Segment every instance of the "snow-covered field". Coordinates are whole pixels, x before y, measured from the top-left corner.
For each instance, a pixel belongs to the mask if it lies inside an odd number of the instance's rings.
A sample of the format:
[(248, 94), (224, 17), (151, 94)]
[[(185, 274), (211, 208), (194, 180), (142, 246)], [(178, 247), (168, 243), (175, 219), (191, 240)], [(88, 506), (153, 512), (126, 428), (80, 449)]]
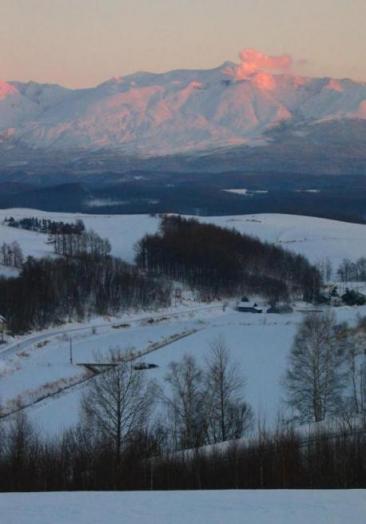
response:
[(366, 255), (366, 225), (354, 224), (332, 220), (310, 217), (280, 214), (258, 214), (252, 215), (202, 218), (202, 220), (212, 223), (222, 227), (233, 228), (243, 233), (258, 237), (262, 240), (277, 244), (284, 248), (306, 256), (313, 263), (320, 262), (327, 258), (331, 260), (333, 267), (337, 268), (343, 258), (349, 258), (353, 260)]
[[(19, 270), (18, 269), (6, 266), (4, 266), (0, 264), (0, 276), (5, 276), (6, 278), (19, 276), (18, 275), (19, 273)], [(0, 237), (1, 239), (1, 234)]]
[[(204, 366), (210, 350), (210, 344), (219, 336), (224, 338), (230, 351), (231, 357), (246, 378), (245, 396), (258, 416), (270, 424), (276, 421), (279, 412), (285, 410), (281, 380), (284, 374), (288, 355), (297, 326), (303, 315), (301, 305), (295, 313), (282, 315), (269, 314), (255, 315), (236, 312), (230, 305), (224, 312), (221, 304), (197, 307), (193, 304), (187, 305), (173, 308), (153, 317), (137, 315), (125, 315), (119, 319), (110, 320), (106, 319), (93, 331), (91, 326), (72, 327), (75, 331), (66, 331), (71, 328), (66, 326), (55, 334), (51, 331), (31, 338), (22, 339), (0, 349), (0, 396), (4, 409), (13, 410), (19, 401), (26, 405), (35, 402), (26, 411), (39, 429), (53, 435), (57, 434), (78, 422), (80, 399), (89, 382), (77, 383), (87, 378), (86, 369), (77, 365), (103, 359), (110, 349), (119, 350), (125, 354), (130, 351), (135, 354), (149, 350), (147, 354), (136, 359), (159, 367), (142, 372), (164, 388), (164, 379), (170, 362), (181, 360), (186, 353), (194, 355), (200, 365)], [(358, 314), (366, 315), (366, 307), (358, 308), (341, 307), (336, 309), (338, 319), (353, 321)], [(70, 335), (72, 335), (73, 365), (69, 361)], [(170, 337), (179, 337), (175, 342)], [(43, 398), (51, 392), (51, 397)]]
[(30, 256), (39, 257), (52, 255), (53, 250), (52, 245), (47, 244), (47, 235), (9, 227), (1, 225), (6, 217), (12, 216), (16, 219), (33, 216), (43, 218), (49, 218), (56, 221), (72, 222), (79, 218), (83, 220), (87, 229), (93, 229), (104, 238), (109, 238), (111, 242), (113, 255), (120, 257), (129, 262), (133, 262), (135, 254), (134, 247), (136, 242), (142, 238), (146, 233), (153, 233), (157, 231), (159, 220), (148, 215), (94, 215), (51, 213), (27, 209), (11, 209), (7, 210), (0, 210), (0, 245), (4, 242), (9, 243), (15, 240), (19, 243), (25, 256)]
[(355, 524), (364, 524), (366, 515), (366, 490), (302, 491), (298, 490), (264, 491), (226, 491), (147, 492), (45, 493), (0, 494), (1, 521), (5, 524), (184, 524), (220, 524), (224, 522), (228, 524), (342, 524), (348, 522)]
[[(333, 220), (299, 216), (278, 214), (258, 214), (252, 215), (213, 217), (201, 217), (200, 220), (224, 227), (233, 228), (239, 231), (282, 246), (288, 249), (304, 255), (312, 262), (320, 262), (327, 258), (331, 259), (335, 269), (344, 258), (356, 259), (366, 255), (366, 225), (347, 223)], [(153, 233), (157, 231), (160, 218), (147, 215), (93, 215), (52, 213), (26, 209), (0, 210), (0, 225), (5, 217), (13, 216), (15, 218), (34, 216), (41, 217), (47, 217), (54, 220), (73, 221), (80, 217), (85, 223), (87, 228), (93, 229), (100, 235), (107, 238), (111, 241), (113, 254), (122, 258), (129, 262), (133, 261), (135, 253), (134, 246), (146, 233)], [(51, 253), (52, 248), (45, 243), (47, 237), (40, 234), (0, 226), (0, 243), (16, 240), (20, 243), (25, 255), (44, 256)]]
[[(91, 324), (71, 324), (11, 341), (6, 346), (0, 346), (0, 396), (3, 407), (10, 411), (19, 402), (27, 405), (36, 401), (27, 411), (40, 428), (54, 434), (78, 421), (79, 400), (87, 384), (77, 385), (87, 377), (87, 371), (76, 363), (96, 361), (111, 349), (138, 352), (146, 351), (153, 343), (163, 346), (141, 359), (159, 367), (143, 372), (163, 385), (169, 362), (181, 359), (186, 352), (196, 356), (199, 363), (204, 364), (211, 342), (218, 336), (224, 337), (230, 349), (233, 360), (239, 364), (246, 379), (246, 397), (258, 415), (272, 422), (283, 407), (281, 382), (286, 366), (286, 361), (297, 326), (302, 319), (301, 304), (292, 315), (257, 315), (238, 313), (230, 306), (223, 312), (222, 304), (204, 305), (187, 299), (183, 305), (160, 312), (141, 312), (122, 316), (117, 319), (104, 318), (92, 319)], [(281, 215), (251, 215), (247, 216), (202, 218), (200, 219), (251, 234), (304, 254), (312, 261), (318, 261), (328, 257), (337, 264), (345, 256), (355, 259), (366, 254), (366, 226), (313, 218)], [(0, 224), (6, 216), (22, 217), (35, 216), (67, 221), (82, 217), (87, 227), (110, 239), (114, 254), (132, 262), (134, 255), (134, 245), (145, 233), (157, 231), (160, 219), (146, 215), (75, 215), (23, 210), (0, 210)], [(0, 226), (0, 243), (17, 240), (26, 255), (41, 256), (51, 254), (46, 235)], [(359, 315), (366, 315), (366, 308), (341, 307), (336, 310), (339, 319), (353, 321)], [(171, 343), (169, 337), (180, 335), (191, 330), (191, 335)], [(74, 362), (69, 363), (70, 334), (72, 338)], [(54, 397), (41, 400), (49, 394), (66, 389)], [(152, 316), (160, 321), (151, 323), (146, 320)]]
[[(80, 396), (85, 386), (79, 388), (78, 383), (85, 380), (89, 375), (88, 370), (79, 364), (108, 360), (110, 350), (121, 352), (125, 356), (132, 353), (137, 356), (154, 350), (154, 354), (158, 352), (157, 346), (164, 348), (172, 345), (172, 341), (184, 336), (190, 335), (204, 328), (208, 318), (212, 320), (222, 313), (222, 304), (200, 305), (193, 303), (154, 313), (148, 312), (133, 314), (126, 314), (119, 318), (94, 319), (91, 324), (73, 324), (11, 340), (5, 345), (0, 347), (0, 396), (3, 409), (6, 413), (14, 411), (20, 405), (26, 406), (36, 404), (27, 411), (32, 413), (32, 418), (42, 429), (46, 429), (51, 433), (56, 433), (78, 421)], [(72, 346), (73, 362), (70, 362), (70, 338)], [(48, 397), (59, 391), (63, 392), (55, 397)]]

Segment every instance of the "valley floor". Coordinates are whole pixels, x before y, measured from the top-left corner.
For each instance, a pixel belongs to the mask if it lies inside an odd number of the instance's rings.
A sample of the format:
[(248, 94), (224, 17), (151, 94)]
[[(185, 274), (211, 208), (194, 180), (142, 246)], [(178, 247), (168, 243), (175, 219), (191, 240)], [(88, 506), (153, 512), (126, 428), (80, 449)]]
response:
[[(229, 348), (231, 357), (240, 368), (246, 379), (245, 396), (259, 418), (263, 418), (270, 424), (275, 423), (279, 412), (284, 410), (282, 379), (286, 370), (288, 354), (298, 325), (303, 318), (304, 304), (299, 303), (293, 313), (281, 315), (264, 313), (259, 315), (234, 311), (234, 302), (224, 309), (220, 303), (205, 305), (192, 302), (152, 314), (148, 312), (123, 316), (118, 319), (94, 319), (92, 324), (71, 325), (18, 338), (0, 348), (0, 398), (5, 412), (11, 412), (20, 405), (29, 406), (26, 411), (39, 429), (51, 435), (57, 435), (78, 422), (81, 397), (85, 391), (89, 380), (86, 368), (77, 364), (104, 361), (110, 350), (120, 350), (123, 356), (132, 351), (138, 361), (158, 366), (143, 373), (164, 388), (169, 362), (181, 360), (185, 354), (192, 354), (200, 365), (204, 366), (210, 350), (210, 345), (218, 337), (223, 337)], [(366, 306), (357, 308), (341, 307), (335, 310), (339, 321), (355, 321), (359, 315), (366, 315)], [(73, 363), (70, 363), (70, 336), (72, 340)]]
[[(124, 314), (119, 318), (97, 318), (82, 324), (70, 323), (60, 327), (8, 340), (6, 344), (0, 346), (0, 398), (2, 407), (7, 414), (22, 406), (26, 406), (31, 419), (41, 430), (54, 435), (78, 422), (80, 399), (87, 384), (88, 370), (76, 364), (102, 361), (111, 349), (117, 349), (124, 354), (132, 351), (136, 357), (156, 344), (158, 348), (139, 360), (158, 366), (145, 372), (163, 386), (169, 363), (181, 360), (185, 352), (194, 355), (201, 366), (205, 364), (211, 343), (219, 336), (224, 337), (234, 362), (238, 363), (246, 379), (245, 395), (258, 417), (273, 423), (284, 408), (282, 380), (286, 369), (288, 355), (298, 325), (303, 318), (304, 304), (296, 304), (294, 313), (282, 315), (254, 315), (235, 312), (235, 301), (224, 311), (222, 302), (210, 305), (197, 303), (192, 296), (180, 306), (169, 308), (165, 311)], [(345, 255), (353, 260), (366, 255), (366, 226), (306, 217), (270, 214), (200, 218), (205, 221), (255, 236), (307, 256), (314, 263), (331, 260), (334, 272)], [(47, 235), (8, 227), (2, 224), (5, 217), (13, 216), (17, 219), (31, 216), (46, 217), (53, 220), (72, 221), (82, 217), (87, 229), (92, 228), (100, 235), (110, 240), (113, 254), (132, 263), (135, 254), (134, 245), (147, 233), (155, 233), (159, 226), (159, 218), (146, 215), (78, 215), (42, 212), (24, 209), (0, 210), (0, 243), (18, 241), (25, 255), (37, 257), (53, 255), (51, 247), (47, 242)], [(366, 306), (356, 308), (344, 307), (336, 308), (335, 313), (339, 321), (355, 322), (359, 316), (366, 316)], [(70, 337), (73, 351), (73, 364), (69, 359)], [(0, 266), (0, 272), (10, 276), (12, 271)], [(339, 291), (343, 293), (345, 285), (339, 283)], [(266, 304), (259, 301), (259, 305), (266, 310)]]
[(291, 491), (230, 491), (219, 491), (147, 492), (36, 493), (0, 494), (1, 522), (8, 524), (73, 524), (182, 524), (188, 523), (193, 524), (220, 524), (224, 522), (231, 524), (342, 524), (349, 522), (356, 524), (364, 524), (366, 515), (366, 490), (350, 491), (299, 491), (295, 490)]

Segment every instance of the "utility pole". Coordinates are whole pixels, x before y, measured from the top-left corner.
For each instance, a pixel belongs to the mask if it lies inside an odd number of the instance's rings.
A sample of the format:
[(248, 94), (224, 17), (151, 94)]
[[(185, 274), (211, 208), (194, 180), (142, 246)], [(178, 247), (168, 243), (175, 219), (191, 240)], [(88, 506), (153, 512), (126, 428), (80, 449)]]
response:
[(0, 315), (0, 330), (1, 336), (0, 343), (4, 343), (5, 342), (5, 338), (6, 322), (5, 318)]
[(72, 338), (70, 334), (69, 341), (69, 355), (70, 363), (72, 366), (73, 362), (73, 353)]

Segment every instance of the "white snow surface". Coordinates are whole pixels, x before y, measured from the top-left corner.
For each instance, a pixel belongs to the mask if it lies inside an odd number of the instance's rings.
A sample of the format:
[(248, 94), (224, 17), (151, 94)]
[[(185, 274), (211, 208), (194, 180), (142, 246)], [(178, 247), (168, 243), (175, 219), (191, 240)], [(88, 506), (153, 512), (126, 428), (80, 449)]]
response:
[[(4, 276), (8, 278), (10, 277), (14, 277), (18, 276), (19, 272), (19, 270), (15, 268), (6, 266), (4, 266), (0, 264), (0, 276)], [(1, 235), (0, 237), (1, 239)]]
[[(305, 256), (313, 263), (320, 262), (327, 258), (331, 259), (332, 264), (336, 268), (344, 258), (356, 259), (366, 255), (366, 225), (349, 223), (334, 220), (311, 217), (281, 214), (256, 214), (248, 215), (209, 217), (194, 217), (201, 221), (215, 224), (222, 227), (232, 228), (240, 232), (255, 236), (265, 241), (271, 242)], [(7, 209), (0, 211), (0, 243), (17, 240), (21, 246), (25, 255), (40, 256), (46, 256), (52, 253), (52, 246), (46, 244), (47, 236), (37, 233), (6, 227), (1, 225), (5, 217), (19, 218), (32, 216), (47, 217), (53, 220), (73, 221), (79, 218), (83, 220), (87, 228), (93, 229), (100, 235), (109, 239), (112, 246), (112, 254), (132, 263), (135, 255), (135, 244), (146, 234), (154, 233), (158, 230), (159, 218), (148, 215), (112, 215), (53, 213), (29, 209)]]
[(231, 193), (236, 194), (244, 196), (248, 195), (248, 190), (243, 188), (244, 189), (228, 189), (222, 190), (229, 193)]
[[(145, 372), (147, 376), (163, 385), (170, 361), (180, 360), (186, 352), (193, 354), (201, 366), (205, 363), (211, 342), (218, 336), (224, 337), (231, 352), (232, 358), (240, 367), (246, 378), (245, 396), (259, 417), (263, 417), (270, 423), (275, 421), (279, 410), (283, 409), (281, 380), (284, 374), (288, 355), (296, 329), (303, 316), (303, 304), (295, 304), (295, 313), (282, 315), (267, 314), (255, 315), (235, 312), (233, 302), (224, 312), (221, 304), (200, 304), (186, 296), (183, 304), (158, 312), (131, 312), (116, 318), (96, 318), (85, 324), (70, 324), (10, 340), (7, 345), (0, 346), (0, 397), (4, 407), (15, 406), (18, 401), (27, 403), (41, 398), (48, 392), (52, 393), (83, 378), (85, 371), (74, 362), (92, 362), (112, 348), (118, 348), (125, 352), (129, 350), (145, 351), (152, 343), (169, 343), (139, 360), (160, 366)], [(366, 226), (308, 217), (269, 214), (226, 217), (205, 217), (200, 220), (235, 229), (278, 244), (306, 256), (315, 263), (329, 257), (335, 267), (346, 256), (353, 259), (366, 255)], [(146, 233), (157, 232), (160, 219), (145, 215), (77, 215), (12, 209), (0, 211), (0, 224), (5, 216), (18, 218), (31, 216), (48, 217), (55, 220), (72, 220), (82, 218), (86, 225), (111, 241), (113, 253), (132, 263), (134, 256), (134, 245)], [(42, 431), (54, 435), (78, 422), (79, 402), (86, 386), (75, 386), (60, 394), (34, 404), (27, 412)], [(0, 242), (18, 240), (26, 255), (43, 256), (52, 254), (46, 235), (0, 226)], [(352, 322), (360, 315), (366, 315), (366, 308), (339, 307), (335, 310), (338, 319)], [(172, 343), (168, 338), (188, 331), (197, 330), (189, 336)], [(69, 364), (69, 335), (73, 337), (74, 365)], [(159, 322), (150, 323), (145, 320), (152, 317)], [(267, 305), (258, 301), (265, 310)], [(92, 325), (98, 326), (93, 334)]]
[(264, 132), (282, 121), (313, 122), (343, 118), (366, 118), (366, 85), (348, 80), (299, 77), (287, 74), (272, 75), (259, 72), (243, 80), (235, 79), (235, 64), (225, 63), (211, 70), (178, 70), (161, 74), (139, 73), (112, 79), (93, 88), (85, 89), (66, 89), (60, 86), (17, 82), (0, 82), (0, 140), (6, 141), (15, 138), (33, 147), (63, 149), (71, 148), (108, 149), (118, 149), (128, 153), (163, 154), (225, 146), (264, 143)]
[[(51, 332), (40, 335), (41, 342), (48, 341), (39, 347), (40, 340), (37, 333), (35, 342), (20, 339), (11, 346), (0, 347), (0, 359), (4, 360), (0, 368), (0, 397), (6, 410), (20, 400), (27, 403), (43, 396), (45, 390), (54, 392), (65, 385), (65, 381), (80, 378), (84, 371), (75, 363), (82, 362), (95, 362), (111, 349), (143, 351), (154, 343), (163, 344), (161, 348), (139, 357), (138, 361), (155, 364), (157, 368), (144, 371), (146, 378), (155, 381), (164, 389), (167, 385), (164, 381), (170, 362), (181, 360), (185, 354), (193, 355), (200, 366), (204, 367), (212, 342), (219, 336), (225, 339), (233, 362), (247, 380), (243, 393), (258, 417), (263, 418), (270, 425), (275, 422), (280, 411), (285, 412), (281, 382), (286, 368), (287, 359), (296, 329), (303, 316), (304, 305), (299, 305), (294, 313), (281, 315), (269, 314), (256, 315), (236, 312), (230, 305), (224, 313), (221, 303), (208, 306), (187, 303), (159, 314), (147, 315), (125, 315), (119, 319), (104, 320), (93, 333), (90, 325), (74, 327), (72, 332), (67, 325), (63, 327), (66, 336), (59, 332), (53, 337)], [(43, 434), (56, 435), (78, 422), (80, 400), (87, 387), (85, 383), (34, 404), (26, 411)], [(366, 315), (366, 307), (354, 308), (342, 307), (335, 310), (340, 321), (354, 321), (358, 315)], [(73, 336), (74, 365), (69, 364), (69, 345), (68, 334)], [(175, 342), (170, 342), (169, 337), (196, 330), (192, 334)], [(146, 322), (151, 317), (156, 319), (155, 323)]]
[(282, 214), (256, 214), (252, 215), (201, 218), (200, 220), (218, 225), (222, 227), (232, 228), (240, 232), (254, 236), (305, 256), (313, 263), (317, 263), (329, 258), (335, 269), (344, 258), (355, 260), (366, 255), (366, 225), (348, 223), (334, 220), (311, 217)]
[(184, 524), (220, 524), (224, 522), (230, 524), (343, 524), (348, 521), (354, 524), (364, 524), (366, 512), (366, 490), (309, 490), (305, 491), (297, 490), (272, 490), (260, 491), (227, 490), (223, 491), (142, 492), (97, 492), (0, 494), (1, 519), (4, 524), (78, 524)]

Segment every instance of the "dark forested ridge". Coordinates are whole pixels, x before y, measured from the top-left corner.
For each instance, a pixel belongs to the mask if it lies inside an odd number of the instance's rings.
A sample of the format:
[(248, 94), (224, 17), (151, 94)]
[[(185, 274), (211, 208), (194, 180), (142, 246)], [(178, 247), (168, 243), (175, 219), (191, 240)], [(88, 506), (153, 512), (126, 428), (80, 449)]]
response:
[(71, 319), (81, 319), (93, 314), (109, 314), (133, 307), (140, 308), (154, 306), (168, 305), (170, 301), (169, 284), (144, 276), (135, 268), (118, 259), (112, 257), (85, 254), (74, 258), (68, 257), (52, 259), (39, 259), (29, 258), (23, 266), (20, 276), (16, 278), (0, 278), (0, 310), (7, 320), (8, 328), (15, 332), (26, 331), (30, 329), (39, 329)]
[(187, 219), (177, 216), (164, 216), (162, 220), (159, 234), (145, 236), (138, 244), (136, 261), (140, 267), (155, 274), (163, 274), (173, 279), (185, 282), (194, 288), (198, 289), (208, 298), (235, 295), (242, 293), (257, 293), (274, 302), (296, 295), (308, 301), (314, 300), (319, 292), (321, 281), (320, 273), (304, 257), (286, 251), (281, 248), (246, 235), (210, 224), (203, 224), (193, 219)]
[(11, 216), (4, 219), (4, 224), (10, 227), (54, 235), (59, 234), (77, 234), (79, 235), (85, 231), (85, 226), (82, 220), (78, 219), (73, 223), (66, 223), (62, 221), (55, 221), (50, 219), (34, 217), (35, 216), (21, 218), (18, 220)]
[[(235, 296), (245, 293), (261, 295), (271, 302), (296, 298), (312, 301), (318, 299), (321, 282), (320, 272), (304, 258), (273, 245), (227, 229), (176, 216), (162, 216), (159, 234), (145, 236), (137, 246), (136, 267), (110, 256), (111, 244), (92, 231), (85, 231), (81, 224), (72, 225), (67, 231), (57, 224), (57, 233), (49, 234), (49, 241), (54, 244), (56, 258), (38, 259), (30, 258), (23, 264), (19, 278), (0, 278), (0, 314), (6, 318), (9, 329), (16, 332), (38, 329), (73, 319), (81, 320), (88, 316), (116, 313), (128, 308), (159, 307), (170, 303), (170, 280), (176, 280), (189, 286), (200, 293), (201, 299), (206, 300)], [(46, 231), (56, 231), (53, 223), (35, 224), (30, 227), (44, 227)]]

